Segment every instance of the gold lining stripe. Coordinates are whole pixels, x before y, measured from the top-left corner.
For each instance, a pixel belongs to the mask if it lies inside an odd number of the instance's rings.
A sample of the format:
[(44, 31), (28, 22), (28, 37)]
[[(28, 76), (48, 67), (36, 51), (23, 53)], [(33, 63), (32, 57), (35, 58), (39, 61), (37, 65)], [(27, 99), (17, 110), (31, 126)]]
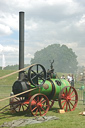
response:
[(63, 80), (62, 82), (66, 87), (66, 84)]

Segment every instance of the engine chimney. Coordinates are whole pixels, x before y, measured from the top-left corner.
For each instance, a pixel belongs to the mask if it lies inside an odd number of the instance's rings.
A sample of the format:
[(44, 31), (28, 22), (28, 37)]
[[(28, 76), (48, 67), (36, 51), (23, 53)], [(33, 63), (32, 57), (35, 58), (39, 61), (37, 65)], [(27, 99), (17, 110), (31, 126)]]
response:
[[(19, 12), (19, 70), (23, 68), (24, 68), (24, 12)], [(19, 79), (22, 80), (24, 76), (24, 72), (22, 71), (20, 72), (19, 73)]]

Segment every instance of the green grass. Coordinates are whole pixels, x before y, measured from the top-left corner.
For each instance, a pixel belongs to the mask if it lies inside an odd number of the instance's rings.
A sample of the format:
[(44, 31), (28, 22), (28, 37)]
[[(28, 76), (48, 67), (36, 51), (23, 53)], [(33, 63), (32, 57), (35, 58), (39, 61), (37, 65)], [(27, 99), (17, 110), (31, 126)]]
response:
[[(21, 128), (33, 128), (37, 127), (42, 128), (48, 128), (46, 127), (51, 128), (62, 128), (60, 127), (65, 128), (84, 128), (85, 126), (85, 116), (79, 115), (79, 112), (83, 111), (85, 106), (81, 104), (83, 103), (79, 102), (75, 110), (71, 112), (69, 112), (62, 114), (58, 113), (58, 109), (59, 107), (57, 103), (55, 103), (51, 110), (48, 111), (47, 116), (55, 116), (59, 118), (59, 120), (54, 120), (46, 122), (45, 122), (38, 124), (32, 124)], [(9, 112), (7, 112), (3, 114), (0, 114), (0, 124), (2, 124), (2, 123), (11, 121), (21, 119), (26, 119), (35, 118), (33, 117), (28, 116), (30, 115), (29, 112), (23, 114), (19, 113), (21, 114), (12, 114)]]
[[(15, 74), (3, 79), (0, 79), (0, 85), (12, 85), (17, 78), (18, 77), (18, 73)], [(0, 70), (0, 77), (7, 75), (13, 72), (15, 72), (15, 70)]]
[[(21, 128), (33, 128), (37, 127), (42, 128), (84, 128), (85, 126), (85, 116), (79, 115), (79, 113), (83, 111), (85, 107), (85, 105), (83, 105), (83, 101), (79, 101), (77, 106), (75, 110), (71, 112), (67, 112), (63, 114), (58, 113), (59, 106), (57, 101), (56, 103), (55, 101), (55, 103), (51, 109), (50, 109), (46, 115), (47, 116), (54, 116), (59, 117), (59, 120), (54, 120), (46, 122), (45, 122), (38, 124), (34, 124), (28, 125), (24, 127)], [(17, 77), (17, 74), (14, 75), (9, 77), (2, 80), (0, 80), (0, 99), (10, 96), (10, 93), (12, 89), (12, 86)], [(12, 114), (10, 113), (12, 112), (8, 111), (4, 113), (0, 113), (0, 125), (4, 123), (5, 122), (9, 122), (15, 120), (22, 119), (35, 118), (30, 115), (29, 110), (27, 111), (29, 112), (23, 113), (18, 113)], [(14, 71), (10, 71), (0, 70), (0, 77), (10, 73)], [(5, 101), (0, 102), (0, 109), (6, 105), (9, 104), (9, 100), (5, 100)], [(80, 88), (82, 85), (82, 83), (77, 83), (76, 82), (75, 87)], [(78, 91), (78, 94), (80, 98), (80, 95), (81, 91)]]

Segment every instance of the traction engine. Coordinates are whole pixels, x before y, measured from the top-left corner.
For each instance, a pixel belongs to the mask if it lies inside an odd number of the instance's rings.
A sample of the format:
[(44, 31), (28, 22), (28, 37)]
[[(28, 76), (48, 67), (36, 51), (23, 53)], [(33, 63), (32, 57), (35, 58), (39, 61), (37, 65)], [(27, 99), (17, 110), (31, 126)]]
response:
[[(15, 81), (12, 87), (12, 91), (14, 95), (21, 93), (28, 90), (30, 90), (28, 92), (17, 96), (13, 98), (11, 98), (10, 102), (12, 109), (16, 112), (23, 112), (28, 110), (29, 109), (32, 114), (32, 115), (37, 116), (44, 116), (53, 105), (54, 103), (58, 101), (60, 108), (60, 109), (64, 109), (67, 113), (67, 111), (72, 111), (76, 108), (78, 100), (78, 96), (77, 92), (73, 86), (72, 88), (70, 84), (67, 80), (63, 79), (56, 78), (56, 74), (54, 74), (53, 63), (55, 61), (51, 62), (51, 69), (46, 72), (45, 68), (40, 64), (36, 64), (32, 66), (28, 69), (28, 73), (27, 74), (24, 70), (24, 76), (22, 80), (19, 80)], [(30, 91), (32, 89), (34, 90)]]

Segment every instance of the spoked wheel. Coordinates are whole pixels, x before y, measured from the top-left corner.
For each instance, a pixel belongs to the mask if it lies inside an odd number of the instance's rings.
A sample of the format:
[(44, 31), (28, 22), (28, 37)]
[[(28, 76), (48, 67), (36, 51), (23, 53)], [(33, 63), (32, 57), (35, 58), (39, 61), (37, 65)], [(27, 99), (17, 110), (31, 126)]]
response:
[(67, 112), (68, 111), (72, 111), (76, 108), (78, 100), (78, 96), (77, 92), (74, 87), (68, 86), (66, 87), (64, 87), (59, 94), (59, 104), (60, 108), (65, 110)]
[(36, 64), (32, 66), (31, 66), (28, 71), (28, 78), (31, 84), (35, 86), (37, 85), (41, 85), (44, 84), (44, 83), (46, 79), (46, 72), (45, 68), (41, 65), (40, 64)]
[(29, 107), (32, 114), (32, 115), (36, 116), (40, 116), (38, 115), (42, 116), (46, 115), (46, 114), (48, 111), (50, 106), (49, 105), (49, 101), (46, 95), (38, 93), (38, 94), (33, 95), (30, 100), (29, 103)]
[(25, 100), (26, 102), (25, 97), (14, 97), (11, 101), (10, 106), (11, 104), (11, 108), (15, 110), (15, 112), (23, 112), (27, 110), (28, 108), (28, 104), (29, 103), (25, 102)]
[(50, 106), (51, 109), (54, 104), (54, 100), (50, 100), (49, 102)]

